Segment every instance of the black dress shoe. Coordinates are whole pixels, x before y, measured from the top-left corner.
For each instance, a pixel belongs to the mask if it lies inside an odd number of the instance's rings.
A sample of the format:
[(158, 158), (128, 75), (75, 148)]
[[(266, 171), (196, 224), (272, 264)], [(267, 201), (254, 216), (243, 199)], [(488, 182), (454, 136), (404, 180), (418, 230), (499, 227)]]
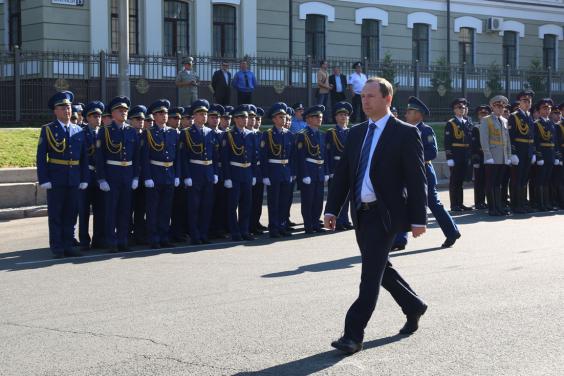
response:
[(249, 234), (244, 234), (240, 237), (242, 237), (242, 239), (249, 241), (253, 241), (257, 239), (253, 236)]
[(78, 246), (80, 245), (79, 241), (75, 238), (73, 238), (73, 246)]
[(443, 248), (448, 248), (453, 246), (457, 240), (458, 239), (462, 236), (460, 235), (462, 234), (458, 233), (456, 235), (452, 237), (448, 237), (445, 241), (441, 246)]
[(405, 335), (411, 334), (418, 330), (418, 324), (421, 317), (422, 316), (423, 316), (427, 309), (427, 305), (424, 305), (423, 309), (418, 313), (417, 314), (409, 315), (407, 316), (407, 320), (404, 326), (400, 329), (399, 333)]
[(54, 253), (53, 255), (53, 259), (63, 259), (65, 257), (64, 253)]
[(317, 233), (325, 233), (327, 230), (323, 228), (317, 228), (313, 230)]
[(151, 249), (160, 249), (160, 245), (157, 243), (152, 243), (150, 246)]
[(168, 242), (161, 242), (160, 245), (162, 248), (174, 248), (175, 246), (175, 244)]
[(118, 245), (117, 249), (118, 249), (119, 252), (128, 252), (132, 250), (126, 245)]
[(90, 245), (86, 244), (85, 245), (81, 245), (80, 248), (81, 251), (89, 251), (91, 249)]
[(331, 346), (349, 355), (351, 355), (361, 350), (362, 350), (362, 342), (357, 342), (351, 339), (343, 337), (341, 337), (341, 338), (331, 343)]
[(278, 232), (270, 231), (269, 233), (269, 237), (272, 238), (280, 238), (281, 236), (282, 235)]
[(211, 244), (211, 241), (208, 239), (202, 239), (201, 242), (203, 244)]
[(69, 249), (71, 250), (65, 250), (64, 252), (64, 256), (67, 257), (81, 257), (85, 255), (81, 252), (77, 250)]
[(460, 212), (464, 210), (462, 208), (458, 206), (454, 206), (453, 208), (452, 206), (450, 211), (453, 212)]
[(313, 230), (305, 230), (304, 233), (309, 235), (314, 234), (315, 234), (315, 231)]
[(261, 230), (266, 231), (268, 228), (265, 226), (259, 223), (257, 226), (258, 229)]
[(351, 224), (345, 224), (342, 226), (346, 229), (344, 230), (350, 230), (354, 228), (355, 227)]
[(402, 245), (396, 244), (392, 246), (391, 251), (398, 251), (405, 250), (405, 245)]
[(477, 210), (481, 210), (486, 209), (489, 207), (485, 204), (483, 203), (479, 203), (475, 205), (475, 207)]
[(242, 237), (240, 236), (232, 236), (231, 239), (233, 242), (237, 242), (242, 241)]
[(291, 221), (288, 221), (288, 226), (289, 226), (293, 227), (297, 225), (297, 224)]
[(288, 231), (282, 230), (281, 232), (280, 230), (280, 235), (284, 237), (290, 237), (294, 235), (292, 233)]
[(335, 226), (335, 230), (338, 231), (344, 231), (345, 229), (344, 225), (339, 224)]
[(202, 243), (202, 241), (200, 240), (192, 240), (191, 243), (191, 245), (201, 245)]
[(461, 208), (464, 211), (470, 211), (475, 210), (471, 207), (467, 207), (469, 206), (462, 205)]

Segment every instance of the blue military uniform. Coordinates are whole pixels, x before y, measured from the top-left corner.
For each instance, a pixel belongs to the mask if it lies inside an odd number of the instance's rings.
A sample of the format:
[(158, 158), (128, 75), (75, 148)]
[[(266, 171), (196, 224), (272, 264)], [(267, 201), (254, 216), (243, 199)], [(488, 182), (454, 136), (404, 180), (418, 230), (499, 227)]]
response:
[[(102, 190), (106, 189), (106, 230), (107, 244), (112, 252), (128, 250), (127, 245), (131, 213), (132, 191), (137, 188), (139, 175), (139, 140), (136, 130), (126, 124), (118, 124), (113, 120), (111, 124), (100, 129), (97, 135), (96, 169), (98, 181)], [(109, 104), (110, 112), (120, 108), (130, 109), (130, 100), (126, 97), (116, 97)]]
[[(78, 214), (79, 196), (79, 188), (86, 189), (89, 180), (88, 159), (85, 133), (80, 126), (71, 123), (63, 124), (58, 119), (41, 127), (36, 157), (38, 181), (41, 186), (47, 189), (48, 221), (49, 227), (49, 240), (50, 248), (55, 258), (79, 255), (76, 251), (72, 250), (74, 235), (74, 225)], [(69, 106), (74, 96), (72, 92), (65, 91), (57, 93), (51, 97), (48, 104), (49, 108), (53, 110), (58, 106)]]
[[(260, 158), (260, 144), (263, 132), (256, 128), (251, 130), (255, 139), (257, 167), (255, 171), (256, 175), (256, 183), (252, 188), (252, 199), (250, 219), (250, 232), (254, 234), (262, 234), (266, 228), (259, 222), (262, 214), (262, 209), (264, 198), (264, 185), (262, 181), (262, 173), (261, 166), (262, 162)], [(254, 116), (257, 118), (262, 118), (265, 114), (262, 108), (251, 105), (251, 112), (254, 111)]]
[[(179, 145), (182, 163), (182, 177), (187, 188), (188, 202), (189, 233), (193, 244), (209, 243), (208, 234), (213, 207), (213, 185), (217, 183), (218, 179), (217, 163), (218, 159), (217, 150), (217, 139), (215, 133), (209, 128), (204, 126), (200, 128), (195, 124), (181, 132)], [(193, 114), (200, 112), (208, 112), (209, 106), (208, 101), (202, 99), (194, 102), (191, 107)]]
[[(327, 152), (327, 164), (330, 177), (328, 184), (329, 186), (337, 164), (340, 160), (343, 153), (349, 130), (348, 128), (343, 128), (336, 124), (335, 127), (327, 131), (325, 137), (325, 141)], [(349, 218), (349, 200), (346, 200), (336, 220), (336, 229), (339, 230), (351, 229), (352, 227)], [(334, 104), (333, 117), (340, 113), (345, 113), (350, 117), (354, 109), (351, 104), (345, 101)]]
[[(473, 166), (474, 178), (474, 201), (476, 209), (486, 209), (485, 199), (486, 193), (485, 189), (486, 173), (484, 163), (484, 155), (480, 140), (479, 122), (477, 125), (472, 127), (471, 132), (472, 137), (471, 142), (471, 158)], [(476, 113), (486, 112), (490, 115), (492, 111), (489, 105), (481, 105), (476, 108)]]
[[(543, 211), (552, 210), (552, 204), (550, 201), (550, 180), (556, 157), (556, 125), (549, 119), (538, 118), (534, 125), (534, 142), (536, 153), (536, 179), (535, 190), (536, 198), (535, 200), (538, 210)], [(554, 106), (553, 101), (549, 98), (545, 98), (536, 103), (537, 110), (543, 105)]]
[[(287, 205), (291, 191), (292, 176), (295, 176), (294, 169), (294, 137), (288, 129), (284, 128), (279, 129), (274, 126), (267, 131), (262, 133), (260, 142), (259, 143), (262, 179), (267, 188), (267, 197), (269, 224), (268, 227), (270, 237), (275, 238), (281, 236), (288, 236), (292, 234), (286, 228), (286, 215)], [(285, 115), (288, 107), (284, 102), (279, 102), (272, 105), (267, 115), (272, 119), (275, 116), (281, 114)]]
[[(228, 212), (229, 218), (229, 227), (232, 240), (239, 241), (243, 239), (248, 240), (254, 239), (249, 233), (252, 193), (252, 186), (256, 181), (256, 163), (257, 151), (254, 133), (246, 128), (240, 129), (236, 126), (224, 136), (222, 143), (222, 159), (224, 182), (225, 187), (229, 190)], [(233, 117), (247, 116), (249, 111), (249, 105), (240, 105), (233, 111)]]
[[(326, 148), (324, 144), (324, 138), (319, 130), (315, 130), (309, 126), (296, 135), (296, 156), (297, 178), (301, 194), (301, 211), (304, 222), (304, 227), (306, 234), (311, 234), (314, 232), (324, 232), (319, 221), (322, 211), (324, 191), (324, 183), (329, 177), (326, 161)], [(325, 108), (321, 105), (317, 105), (307, 109), (304, 113), (304, 118), (311, 116), (317, 116), (324, 113)]]
[[(453, 117), (446, 123), (444, 134), (444, 140), (445, 152), (447, 160), (451, 160), (455, 163), (451, 168), (449, 187), (450, 202), (452, 211), (470, 210), (472, 209), (463, 205), (463, 184), (470, 160), (470, 146), (472, 137), (471, 132), (471, 125), (469, 121), (465, 119), (460, 119)], [(451, 103), (452, 108), (458, 105), (463, 105), (467, 106), (469, 102), (464, 98), (458, 98)]]
[[(515, 160), (515, 155), (518, 159), (518, 164), (513, 166), (512, 180), (514, 201), (513, 205), (515, 213), (524, 213), (528, 212), (526, 207), (527, 191), (527, 185), (532, 158), (535, 152), (534, 141), (534, 126), (533, 121), (530, 115), (525, 113), (520, 109), (515, 110), (508, 119), (508, 127), (511, 143), (512, 159)], [(534, 94), (531, 90), (521, 92), (517, 96), (518, 99), (526, 96), (532, 98)]]
[[(210, 227), (210, 236), (213, 238), (224, 238), (228, 232), (229, 225), (228, 222), (228, 216), (225, 215), (228, 211), (228, 191), (224, 184), (223, 166), (220, 157), (217, 167), (218, 183), (214, 185), (214, 195), (212, 221)], [(213, 131), (216, 138), (216, 155), (221, 156), (221, 147), (222, 141), (225, 135), (225, 131), (218, 126)], [(225, 116), (225, 108), (219, 104), (212, 104), (209, 109), (208, 115), (216, 115), (220, 117)]]
[[(555, 200), (557, 205), (560, 209), (564, 209), (564, 140), (564, 122), (561, 117), (559, 122), (555, 124), (556, 132), (556, 146), (557, 154), (556, 156), (559, 161), (559, 166), (554, 166), (553, 177), (553, 183), (554, 195), (557, 199)], [(561, 103), (558, 108), (561, 112), (564, 108), (564, 103)]]
[[(82, 249), (86, 249), (92, 246), (92, 248), (103, 248), (105, 243), (104, 228), (104, 195), (97, 183), (96, 166), (96, 144), (97, 128), (92, 128), (89, 124), (85, 123), (83, 127), (86, 143), (88, 158), (88, 165), (90, 176), (88, 183), (88, 188), (79, 192), (79, 241)], [(89, 103), (82, 112), (86, 120), (88, 116), (96, 113), (101, 115), (104, 110), (104, 104), (98, 100)], [(91, 212), (93, 215), (93, 234), (91, 239), (89, 233), (89, 222)]]
[[(145, 188), (143, 184), (139, 184), (138, 188), (132, 192), (132, 216), (131, 223), (132, 235), (135, 243), (139, 245), (143, 244), (147, 244), (147, 229), (145, 217), (146, 213), (146, 209)], [(128, 111), (128, 119), (145, 119), (147, 115), (147, 108), (143, 105), (135, 105)], [(146, 137), (144, 128), (140, 130), (136, 129), (140, 144), (142, 138)], [(139, 181), (143, 182), (142, 170), (140, 172)]]
[[(170, 237), (173, 242), (182, 242), (186, 241), (186, 236), (188, 232), (188, 215), (186, 210), (187, 204), (187, 189), (183, 184), (173, 188), (174, 190), (172, 202), (172, 209), (170, 223)], [(180, 120), (188, 110), (184, 107), (169, 107), (168, 114), (168, 119), (175, 118)], [(180, 122), (177, 128), (170, 128), (179, 135), (182, 133)]]
[[(177, 152), (177, 147), (179, 140), (179, 135), (176, 130), (165, 125), (159, 126), (155, 124), (144, 132), (145, 137), (141, 141), (141, 156), (142, 174), (146, 191), (147, 213), (147, 230), (149, 234), (149, 241), (152, 248), (170, 247), (169, 236), (169, 227), (173, 201), (174, 187), (178, 187), (180, 183), (180, 176), (178, 167), (179, 163)], [(147, 110), (152, 113), (167, 112), (170, 105), (169, 100), (156, 100)]]
[[(437, 156), (438, 151), (435, 133), (432, 128), (423, 122), (420, 122), (417, 126), (422, 140), (424, 151), (425, 168), (427, 183), (427, 194), (428, 206), (444, 234), (447, 239), (442, 247), (451, 247), (460, 236), (458, 228), (453, 219), (440, 201), (438, 195), (436, 187), (437, 179), (432, 162)], [(411, 96), (408, 100), (407, 110), (411, 109), (419, 111), (426, 116), (430, 115), (429, 109), (419, 98)], [(406, 247), (407, 241), (407, 232), (397, 234), (394, 244), (394, 249), (398, 246)]]

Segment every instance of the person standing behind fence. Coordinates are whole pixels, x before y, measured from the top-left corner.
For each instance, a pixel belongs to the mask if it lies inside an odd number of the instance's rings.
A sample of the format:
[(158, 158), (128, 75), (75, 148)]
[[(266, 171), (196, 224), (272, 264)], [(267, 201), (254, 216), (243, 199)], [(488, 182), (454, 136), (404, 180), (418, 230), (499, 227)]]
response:
[(247, 61), (243, 60), (240, 63), (240, 69), (235, 75), (232, 82), (232, 86), (236, 89), (237, 93), (237, 105), (252, 103), (252, 95), (256, 87), (257, 82), (255, 76), (253, 72), (249, 70)]
[(471, 143), (471, 155), (474, 177), (474, 197), (475, 209), (479, 210), (488, 208), (485, 203), (486, 196), (485, 191), (485, 178), (484, 157), (480, 139), (480, 122), (482, 118), (491, 114), (492, 110), (489, 105), (481, 105), (476, 108), (477, 123), (472, 127), (471, 132), (472, 136)]
[(221, 68), (213, 73), (211, 85), (214, 92), (215, 103), (225, 106), (229, 104), (231, 95), (231, 86), (232, 74), (228, 71), (229, 67), (229, 63), (224, 60), (221, 64)]
[(337, 102), (345, 101), (346, 97), (345, 91), (347, 86), (347, 80), (345, 75), (341, 73), (340, 67), (333, 67), (333, 74), (329, 76), (329, 84), (331, 87), (330, 95), (331, 97), (331, 104), (334, 112), (335, 111), (334, 107)]
[(325, 108), (329, 108), (328, 107), (329, 94), (332, 88), (332, 87), (329, 83), (329, 76), (327, 71), (328, 65), (327, 61), (323, 60), (320, 64), (320, 68), (317, 73), (317, 87), (318, 91), (317, 96), (317, 104), (325, 106)]
[(183, 58), (182, 63), (184, 67), (178, 74), (176, 78), (175, 83), (179, 93), (179, 101), (178, 101), (181, 106), (187, 106), (189, 105), (198, 98), (198, 90), (199, 78), (193, 69), (193, 65), (194, 59), (191, 57)]
[(366, 120), (366, 117), (362, 109), (361, 93), (363, 88), (367, 81), (367, 77), (362, 71), (362, 66), (361, 62), (355, 62), (352, 67), (355, 71), (348, 78), (348, 84), (352, 94), (352, 99), (353, 111), (354, 119), (351, 120), (354, 122), (362, 122)]

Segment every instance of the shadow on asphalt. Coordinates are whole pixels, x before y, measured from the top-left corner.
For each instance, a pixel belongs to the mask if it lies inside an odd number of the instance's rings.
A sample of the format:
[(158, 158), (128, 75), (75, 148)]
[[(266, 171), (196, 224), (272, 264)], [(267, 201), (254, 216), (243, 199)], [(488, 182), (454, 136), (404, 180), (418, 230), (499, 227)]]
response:
[[(341, 361), (348, 357), (338, 350), (332, 350), (297, 360), (256, 371), (246, 372), (241, 372), (234, 375), (237, 376), (272, 375), (304, 376), (325, 370), (336, 365)], [(397, 334), (397, 335), (385, 337), (375, 340), (364, 342), (363, 347), (364, 351), (383, 346), (399, 341), (406, 338), (406, 336)]]

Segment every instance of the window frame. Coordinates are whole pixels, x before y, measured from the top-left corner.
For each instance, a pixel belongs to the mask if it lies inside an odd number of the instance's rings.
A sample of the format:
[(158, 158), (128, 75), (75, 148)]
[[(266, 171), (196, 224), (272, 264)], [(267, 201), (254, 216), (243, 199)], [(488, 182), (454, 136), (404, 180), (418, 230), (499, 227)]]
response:
[[(8, 28), (9, 37), (8, 40), (8, 47), (11, 52), (17, 45), (21, 49), (22, 38), (21, 7), (21, 0), (16, 1), (12, 0), (8, 2), (8, 25), (5, 26)], [(17, 26), (17, 33), (14, 33), (14, 26)], [(16, 35), (14, 39), (14, 34)]]
[[(506, 30), (503, 35), (502, 46), (502, 63), (505, 68), (508, 64), (510, 68), (514, 69), (518, 68), (519, 62), (519, 49), (518, 45), (519, 39), (519, 33), (515, 31), (510, 30)], [(514, 48), (514, 61), (512, 62), (509, 61), (509, 48)], [(514, 37), (513, 41), (513, 45), (506, 44), (506, 36), (508, 36), (511, 35)]]
[[(431, 25), (424, 23), (414, 23), (412, 30), (412, 45), (413, 51), (412, 56), (412, 60), (413, 64), (417, 59), (420, 64), (428, 65), (430, 60), (430, 33)], [(421, 55), (420, 42), (426, 42), (426, 54), (425, 59), (421, 59)], [(426, 29), (425, 37), (423, 38), (420, 36), (424, 33), (418, 33), (420, 27), (425, 27)]]
[[(129, 55), (140, 55), (139, 44), (139, 5), (139, 0), (129, 0), (130, 7), (129, 12)], [(116, 0), (110, 0), (109, 4), (110, 6), (110, 49), (113, 54), (118, 53), (119, 45), (119, 14), (114, 12), (114, 10), (118, 11), (119, 5)], [(132, 7), (135, 11), (135, 13), (132, 12)], [(118, 38), (114, 41), (114, 36)], [(114, 5), (116, 5), (115, 10)]]
[[(325, 15), (315, 14), (310, 13), (306, 15), (305, 26), (305, 51), (306, 55), (310, 55), (315, 61), (323, 60), (326, 59), (326, 26), (327, 18)], [(308, 30), (308, 25), (312, 26), (310, 25), (315, 19), (318, 24), (312, 25), (317, 27), (317, 26), (321, 25), (323, 30), (322, 31), (314, 30)], [(323, 41), (320, 46), (316, 42), (321, 35)], [(308, 20), (312, 20), (309, 23)]]
[[(543, 38), (543, 65), (544, 69), (548, 69), (549, 65), (553, 71), (558, 68), (556, 66), (557, 62), (557, 46), (558, 36), (553, 34), (545, 34)], [(547, 48), (546, 44), (548, 36), (553, 41), (553, 45)], [(553, 64), (548, 64), (547, 53), (552, 51), (552, 58), (550, 62)]]
[[(474, 67), (475, 63), (475, 41), (476, 29), (469, 27), (461, 27), (459, 33), (458, 45), (459, 51), (459, 64), (462, 66), (465, 61), (466, 63), (466, 67), (470, 68)], [(462, 40), (463, 35), (466, 31), (470, 31), (469, 40)], [(467, 54), (467, 49), (468, 45), (470, 48), (470, 50)], [(469, 56), (470, 62), (468, 59)], [(463, 58), (466, 57), (466, 59)]]
[[(366, 56), (369, 60), (367, 61), (376, 62), (380, 61), (380, 35), (381, 21), (374, 19), (363, 19), (361, 26), (361, 59), (362, 61)], [(375, 24), (375, 35), (371, 35), (370, 24)], [(375, 56), (371, 56), (371, 52), (373, 52)], [(371, 45), (374, 44), (375, 46)]]
[[(213, 4), (212, 27), (212, 45), (214, 57), (229, 58), (235, 58), (237, 55), (237, 7), (227, 4)], [(233, 12), (233, 17), (232, 22), (219, 21), (216, 17), (216, 9), (221, 9), (219, 8), (229, 9), (230, 12)], [(231, 42), (233, 47), (233, 51), (228, 51), (227, 35), (227, 27), (233, 27), (232, 39)], [(219, 26), (220, 30), (220, 41), (219, 52), (216, 45), (216, 26)]]
[[(190, 55), (191, 44), (190, 37), (190, 21), (191, 13), (190, 4), (188, 1), (178, 0), (163, 0), (163, 54), (166, 56), (177, 56), (179, 53), (185, 55)], [(187, 13), (185, 18), (179, 18), (167, 17), (166, 10), (167, 3), (175, 3), (182, 4), (185, 8)], [(185, 51), (178, 48), (178, 23), (184, 21), (186, 22), (186, 40)], [(166, 24), (172, 24), (172, 51), (166, 51), (167, 46), (165, 42), (167, 38), (166, 31)]]

